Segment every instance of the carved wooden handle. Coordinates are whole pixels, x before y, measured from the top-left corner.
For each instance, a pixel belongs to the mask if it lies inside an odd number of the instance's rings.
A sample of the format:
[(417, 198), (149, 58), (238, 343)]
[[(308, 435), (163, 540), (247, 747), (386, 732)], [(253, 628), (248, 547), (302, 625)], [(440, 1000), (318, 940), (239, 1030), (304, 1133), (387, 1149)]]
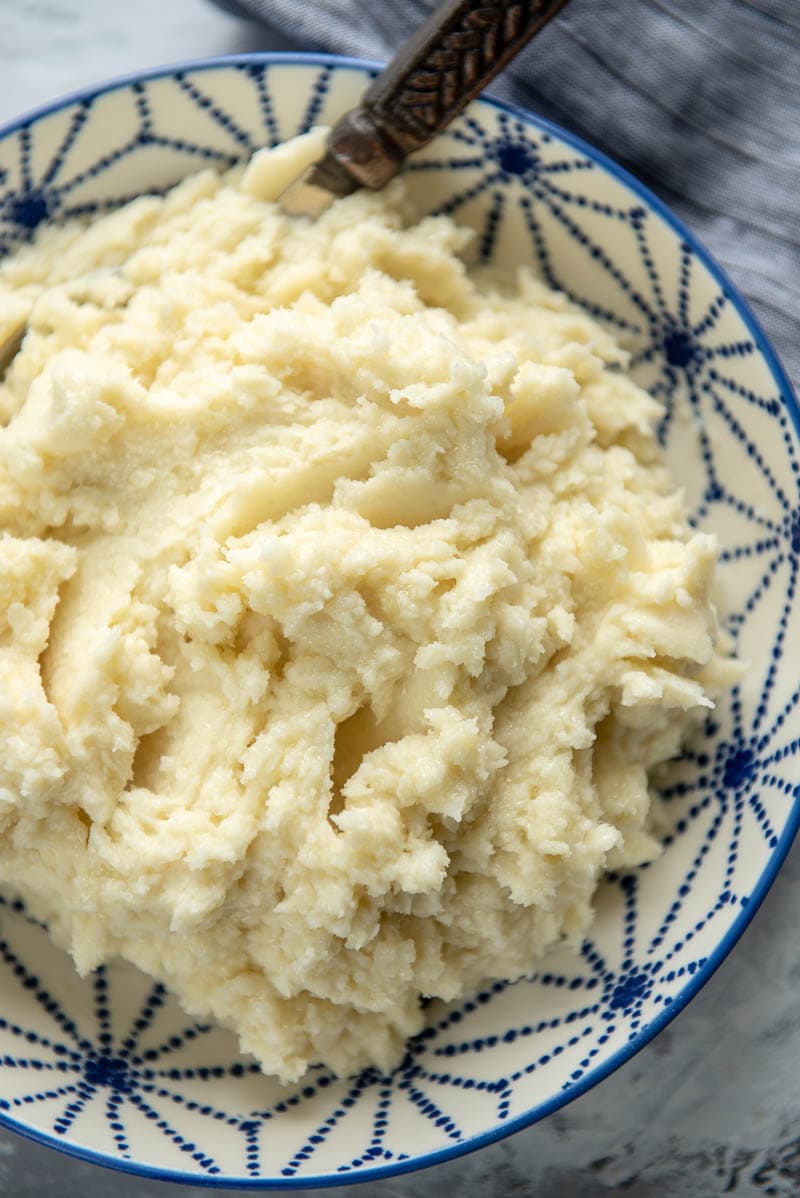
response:
[(444, 0), (368, 89), (360, 105), (349, 112), (332, 128), (325, 157), (314, 170), (310, 181), (339, 196), (360, 188), (381, 189), (399, 169), (406, 156), (439, 134), (565, 4), (565, 0)]

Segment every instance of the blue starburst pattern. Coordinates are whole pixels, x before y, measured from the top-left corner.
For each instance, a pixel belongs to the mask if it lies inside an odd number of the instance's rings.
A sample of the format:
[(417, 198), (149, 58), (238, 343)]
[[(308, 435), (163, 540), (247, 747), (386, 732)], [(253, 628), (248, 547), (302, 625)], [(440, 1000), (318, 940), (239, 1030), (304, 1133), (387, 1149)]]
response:
[[(664, 406), (659, 435), (697, 527), (719, 534), (722, 620), (748, 669), (742, 681), (716, 709), (681, 759), (659, 778), (666, 852), (648, 868), (607, 879), (599, 891), (597, 920), (580, 951), (560, 949), (533, 975), (512, 984), (497, 981), (454, 1007), (429, 1004), (427, 1025), (391, 1076), (372, 1070), (343, 1081), (319, 1066), (296, 1087), (282, 1088), (240, 1057), (228, 1033), (191, 1022), (160, 985), (117, 963), (82, 981), (42, 928), (11, 897), (0, 905), (0, 1120), (44, 1140), (119, 1166), (176, 1179), (259, 1186), (385, 1175), (448, 1155), (527, 1123), (581, 1092), (647, 1040), (690, 996), (736, 939), (769, 884), (792, 838), (800, 807), (800, 721), (798, 575), (800, 568), (800, 459), (797, 406), (760, 333), (727, 283), (659, 204), (602, 157), (543, 122), (497, 105), (480, 103), (408, 166), (409, 187), (422, 212), (448, 212), (474, 228), (477, 258), (506, 267), (530, 261), (545, 280), (610, 325), (629, 351), (634, 374)], [(160, 191), (199, 167), (226, 168), (258, 148), (334, 118), (358, 98), (370, 68), (304, 55), (289, 63), (252, 56), (140, 78), (66, 103), (0, 133), (0, 256), (27, 242), (42, 223), (107, 212), (143, 190)]]

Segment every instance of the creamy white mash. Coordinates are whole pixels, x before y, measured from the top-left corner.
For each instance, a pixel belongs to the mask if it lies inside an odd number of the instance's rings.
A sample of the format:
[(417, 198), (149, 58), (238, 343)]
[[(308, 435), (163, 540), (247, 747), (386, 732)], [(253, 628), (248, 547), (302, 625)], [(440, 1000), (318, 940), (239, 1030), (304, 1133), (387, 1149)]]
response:
[(144, 197), (86, 227), (51, 228), (0, 267), (0, 329), (29, 314), (29, 334), (0, 392), (0, 881), (22, 894), (83, 972), (119, 955), (166, 982), (190, 1013), (230, 1026), (267, 1071), (290, 1081), (321, 1060), (340, 1072), (397, 1062), (404, 1038), (422, 1028), (421, 995), (453, 1000), (487, 979), (525, 974), (550, 944), (585, 932), (602, 872), (647, 861), (659, 852), (647, 771), (677, 753), (688, 724), (727, 680), (710, 596), (716, 542), (692, 531), (652, 435), (660, 407), (625, 375), (626, 355), (607, 332), (523, 269), (511, 288), (470, 276), (460, 258), (469, 236), (445, 217), (409, 223), (402, 185), (340, 201), (316, 223), (286, 219), (270, 199), (298, 162), (287, 150), (223, 177), (204, 171), (161, 198)]

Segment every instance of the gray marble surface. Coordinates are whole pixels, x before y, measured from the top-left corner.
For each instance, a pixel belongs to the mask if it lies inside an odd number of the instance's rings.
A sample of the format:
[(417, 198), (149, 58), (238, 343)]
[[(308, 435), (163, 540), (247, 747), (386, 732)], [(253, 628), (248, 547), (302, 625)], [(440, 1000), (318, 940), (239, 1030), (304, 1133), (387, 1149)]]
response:
[[(768, 1195), (783, 1198), (800, 1194), (800, 1136), (796, 1122), (800, 1104), (800, 956), (796, 914), (800, 884), (800, 855), (795, 851), (741, 943), (687, 1010), (649, 1046), (602, 1085), (547, 1120), (495, 1146), (425, 1172), (339, 1191), (343, 1196), (375, 1194), (383, 1198), (430, 1198), (444, 1191), (471, 1198), (529, 1195), (539, 1198), (598, 1198), (616, 1194), (637, 1198), (703, 1198), (732, 1193), (742, 1198)], [(0, 0), (0, 121), (76, 87), (131, 70), (193, 56), (286, 47), (287, 41), (210, 7), (204, 0), (139, 0), (121, 5), (111, 0)], [(200, 1197), (208, 1190), (144, 1181), (83, 1164), (0, 1130), (0, 1194), (5, 1198), (115, 1198)]]

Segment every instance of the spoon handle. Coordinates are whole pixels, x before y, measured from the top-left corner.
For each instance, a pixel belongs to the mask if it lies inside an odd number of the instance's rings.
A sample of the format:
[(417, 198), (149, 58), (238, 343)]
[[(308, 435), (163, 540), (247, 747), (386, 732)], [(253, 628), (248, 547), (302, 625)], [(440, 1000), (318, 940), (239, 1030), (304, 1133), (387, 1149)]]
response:
[(444, 129), (564, 5), (567, 0), (443, 0), (428, 20), (402, 48), (369, 87), (359, 105), (346, 114), (331, 130), (325, 156), (312, 172), (308, 181), (337, 195), (345, 195), (360, 187), (380, 190), (399, 169), (407, 155), (423, 146)]

